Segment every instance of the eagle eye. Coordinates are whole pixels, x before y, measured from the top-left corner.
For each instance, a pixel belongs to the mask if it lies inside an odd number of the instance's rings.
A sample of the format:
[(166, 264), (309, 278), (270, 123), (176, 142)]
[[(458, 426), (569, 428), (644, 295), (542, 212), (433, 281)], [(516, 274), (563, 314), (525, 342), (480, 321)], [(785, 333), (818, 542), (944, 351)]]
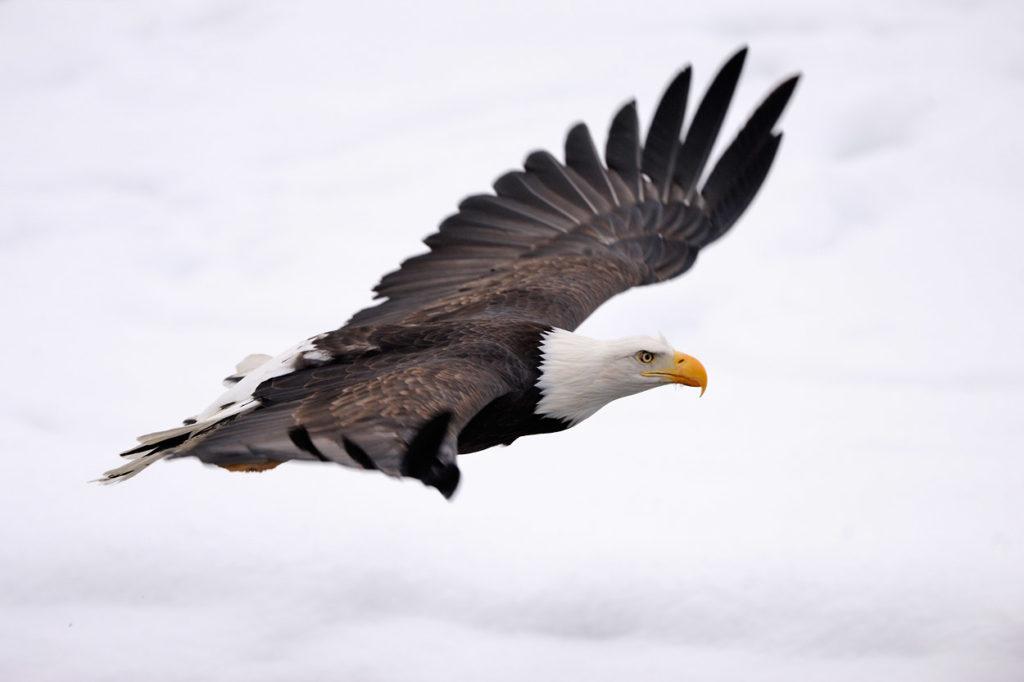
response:
[(638, 361), (644, 364), (649, 364), (653, 362), (655, 358), (655, 354), (649, 351), (643, 350), (637, 352), (635, 356)]

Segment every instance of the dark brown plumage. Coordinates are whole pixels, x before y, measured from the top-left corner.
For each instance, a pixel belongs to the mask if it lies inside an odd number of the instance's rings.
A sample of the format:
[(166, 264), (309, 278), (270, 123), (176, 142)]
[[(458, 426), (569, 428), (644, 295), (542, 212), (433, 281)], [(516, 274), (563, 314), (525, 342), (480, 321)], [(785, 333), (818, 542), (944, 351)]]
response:
[(385, 301), (356, 313), (343, 328), (315, 337), (289, 355), (253, 370), (261, 380), (249, 390), (226, 394), (232, 404), (220, 412), (207, 410), (191, 424), (140, 439), (143, 444), (126, 453), (133, 461), (106, 474), (106, 481), (129, 477), (159, 457), (197, 456), (202, 461), (238, 469), (264, 468), (288, 459), (319, 460), (417, 478), (450, 496), (459, 481), (455, 455), (509, 442), (521, 435), (564, 429), (571, 422), (538, 414), (541, 336), (553, 329), (573, 330), (605, 300), (630, 288), (674, 278), (691, 267), (700, 249), (727, 232), (759, 190), (776, 153), (782, 135), (772, 131), (797, 82), (794, 76), (773, 90), (705, 178), (705, 167), (738, 80), (746, 52), (741, 50), (719, 71), (682, 138), (691, 69), (680, 72), (667, 89), (642, 147), (635, 104), (623, 106), (612, 122), (603, 163), (586, 126), (573, 126), (566, 141), (564, 165), (547, 152), (529, 154), (523, 171), (508, 172), (494, 183), (495, 195), (471, 196), (424, 241), (431, 248), (381, 279), (374, 292)]

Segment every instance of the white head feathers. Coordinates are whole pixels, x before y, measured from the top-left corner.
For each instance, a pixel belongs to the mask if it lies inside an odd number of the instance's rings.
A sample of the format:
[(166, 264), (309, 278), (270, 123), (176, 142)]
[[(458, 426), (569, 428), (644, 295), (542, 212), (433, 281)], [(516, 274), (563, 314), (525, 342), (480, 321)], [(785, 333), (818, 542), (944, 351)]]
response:
[(564, 419), (576, 424), (597, 412), (600, 408), (613, 400), (647, 390), (668, 383), (664, 377), (651, 375), (652, 368), (675, 364), (676, 353), (664, 337), (635, 336), (609, 340), (593, 339), (560, 329), (555, 329), (544, 335), (540, 346), (542, 358), (538, 383), (542, 396), (535, 413), (544, 416)]

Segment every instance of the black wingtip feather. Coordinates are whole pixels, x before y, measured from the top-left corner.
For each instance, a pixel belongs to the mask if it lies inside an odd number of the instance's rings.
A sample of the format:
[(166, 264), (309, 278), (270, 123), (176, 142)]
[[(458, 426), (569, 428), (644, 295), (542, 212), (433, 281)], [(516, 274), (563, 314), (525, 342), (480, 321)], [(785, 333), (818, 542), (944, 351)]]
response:
[(702, 174), (729, 107), (745, 62), (747, 51), (745, 47), (739, 50), (723, 65), (707, 90), (699, 105), (681, 146), (674, 174), (674, 182), (681, 187), (684, 197), (690, 198)]
[(737, 175), (713, 208), (712, 221), (715, 231), (707, 241), (712, 241), (722, 235), (731, 227), (747, 208), (758, 192), (766, 177), (776, 155), (782, 138), (782, 133), (771, 135), (768, 141), (761, 145), (744, 166), (743, 171)]
[(582, 123), (577, 123), (568, 133), (565, 144), (565, 153), (566, 165), (577, 173), (612, 206), (619, 206), (619, 201), (613, 185), (605, 169), (587, 126)]
[(643, 197), (641, 171), (641, 156), (639, 122), (635, 100), (631, 100), (617, 112), (611, 124), (606, 145), (605, 157), (608, 167), (617, 173), (633, 196), (632, 201), (642, 201)]
[(692, 67), (688, 66), (677, 74), (666, 90), (657, 108), (644, 145), (642, 167), (644, 172), (657, 186), (659, 199), (667, 201), (675, 169), (675, 165), (679, 150), (679, 142), (685, 115), (692, 71)]
[[(717, 227), (716, 236), (720, 235), (732, 225), (752, 199), (768, 171), (775, 154), (774, 148), (770, 153), (762, 152), (762, 147), (769, 145), (777, 149), (780, 136), (771, 132), (793, 93), (800, 76), (796, 75), (784, 81), (771, 92), (757, 109), (715, 165), (701, 191), (710, 211), (722, 221)], [(749, 195), (742, 201), (737, 193), (742, 185)], [(728, 209), (718, 206), (727, 198), (730, 205)], [(756, 183), (750, 182), (758, 173), (764, 173)], [(736, 206), (743, 206), (737, 211)]]

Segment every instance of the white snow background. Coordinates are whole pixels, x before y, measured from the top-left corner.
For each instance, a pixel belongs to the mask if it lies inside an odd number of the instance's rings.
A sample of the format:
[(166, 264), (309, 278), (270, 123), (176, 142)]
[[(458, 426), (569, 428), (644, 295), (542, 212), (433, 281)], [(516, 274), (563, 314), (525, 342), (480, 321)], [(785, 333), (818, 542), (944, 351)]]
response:
[[(1024, 47), (1024, 5), (1018, 2), (766, 2), (353, 4), (305, 1), (59, 2), (0, 1), (0, 276), (4, 367), (0, 401), (0, 680), (26, 680), (920, 680), (1011, 681), (1024, 679), (1024, 171)], [(662, 389), (614, 403), (576, 429), (461, 458), (463, 484), (451, 504), (420, 484), (337, 467), (291, 464), (261, 475), (231, 474), (190, 460), (160, 463), (123, 486), (88, 485), (141, 433), (172, 426), (213, 400), (234, 363), (251, 352), (273, 353), (336, 325), (370, 302), (369, 287), (410, 254), (464, 195), (480, 192), (537, 147), (558, 151), (571, 123), (586, 120), (600, 144), (615, 108), (636, 95), (645, 123), (670, 76), (692, 61), (697, 93), (741, 43), (752, 48), (724, 139), (777, 81), (799, 69), (804, 77), (780, 125), (787, 135), (768, 181), (744, 218), (680, 280), (622, 295), (599, 310), (580, 330), (601, 337), (660, 332), (710, 369), (709, 392)]]

